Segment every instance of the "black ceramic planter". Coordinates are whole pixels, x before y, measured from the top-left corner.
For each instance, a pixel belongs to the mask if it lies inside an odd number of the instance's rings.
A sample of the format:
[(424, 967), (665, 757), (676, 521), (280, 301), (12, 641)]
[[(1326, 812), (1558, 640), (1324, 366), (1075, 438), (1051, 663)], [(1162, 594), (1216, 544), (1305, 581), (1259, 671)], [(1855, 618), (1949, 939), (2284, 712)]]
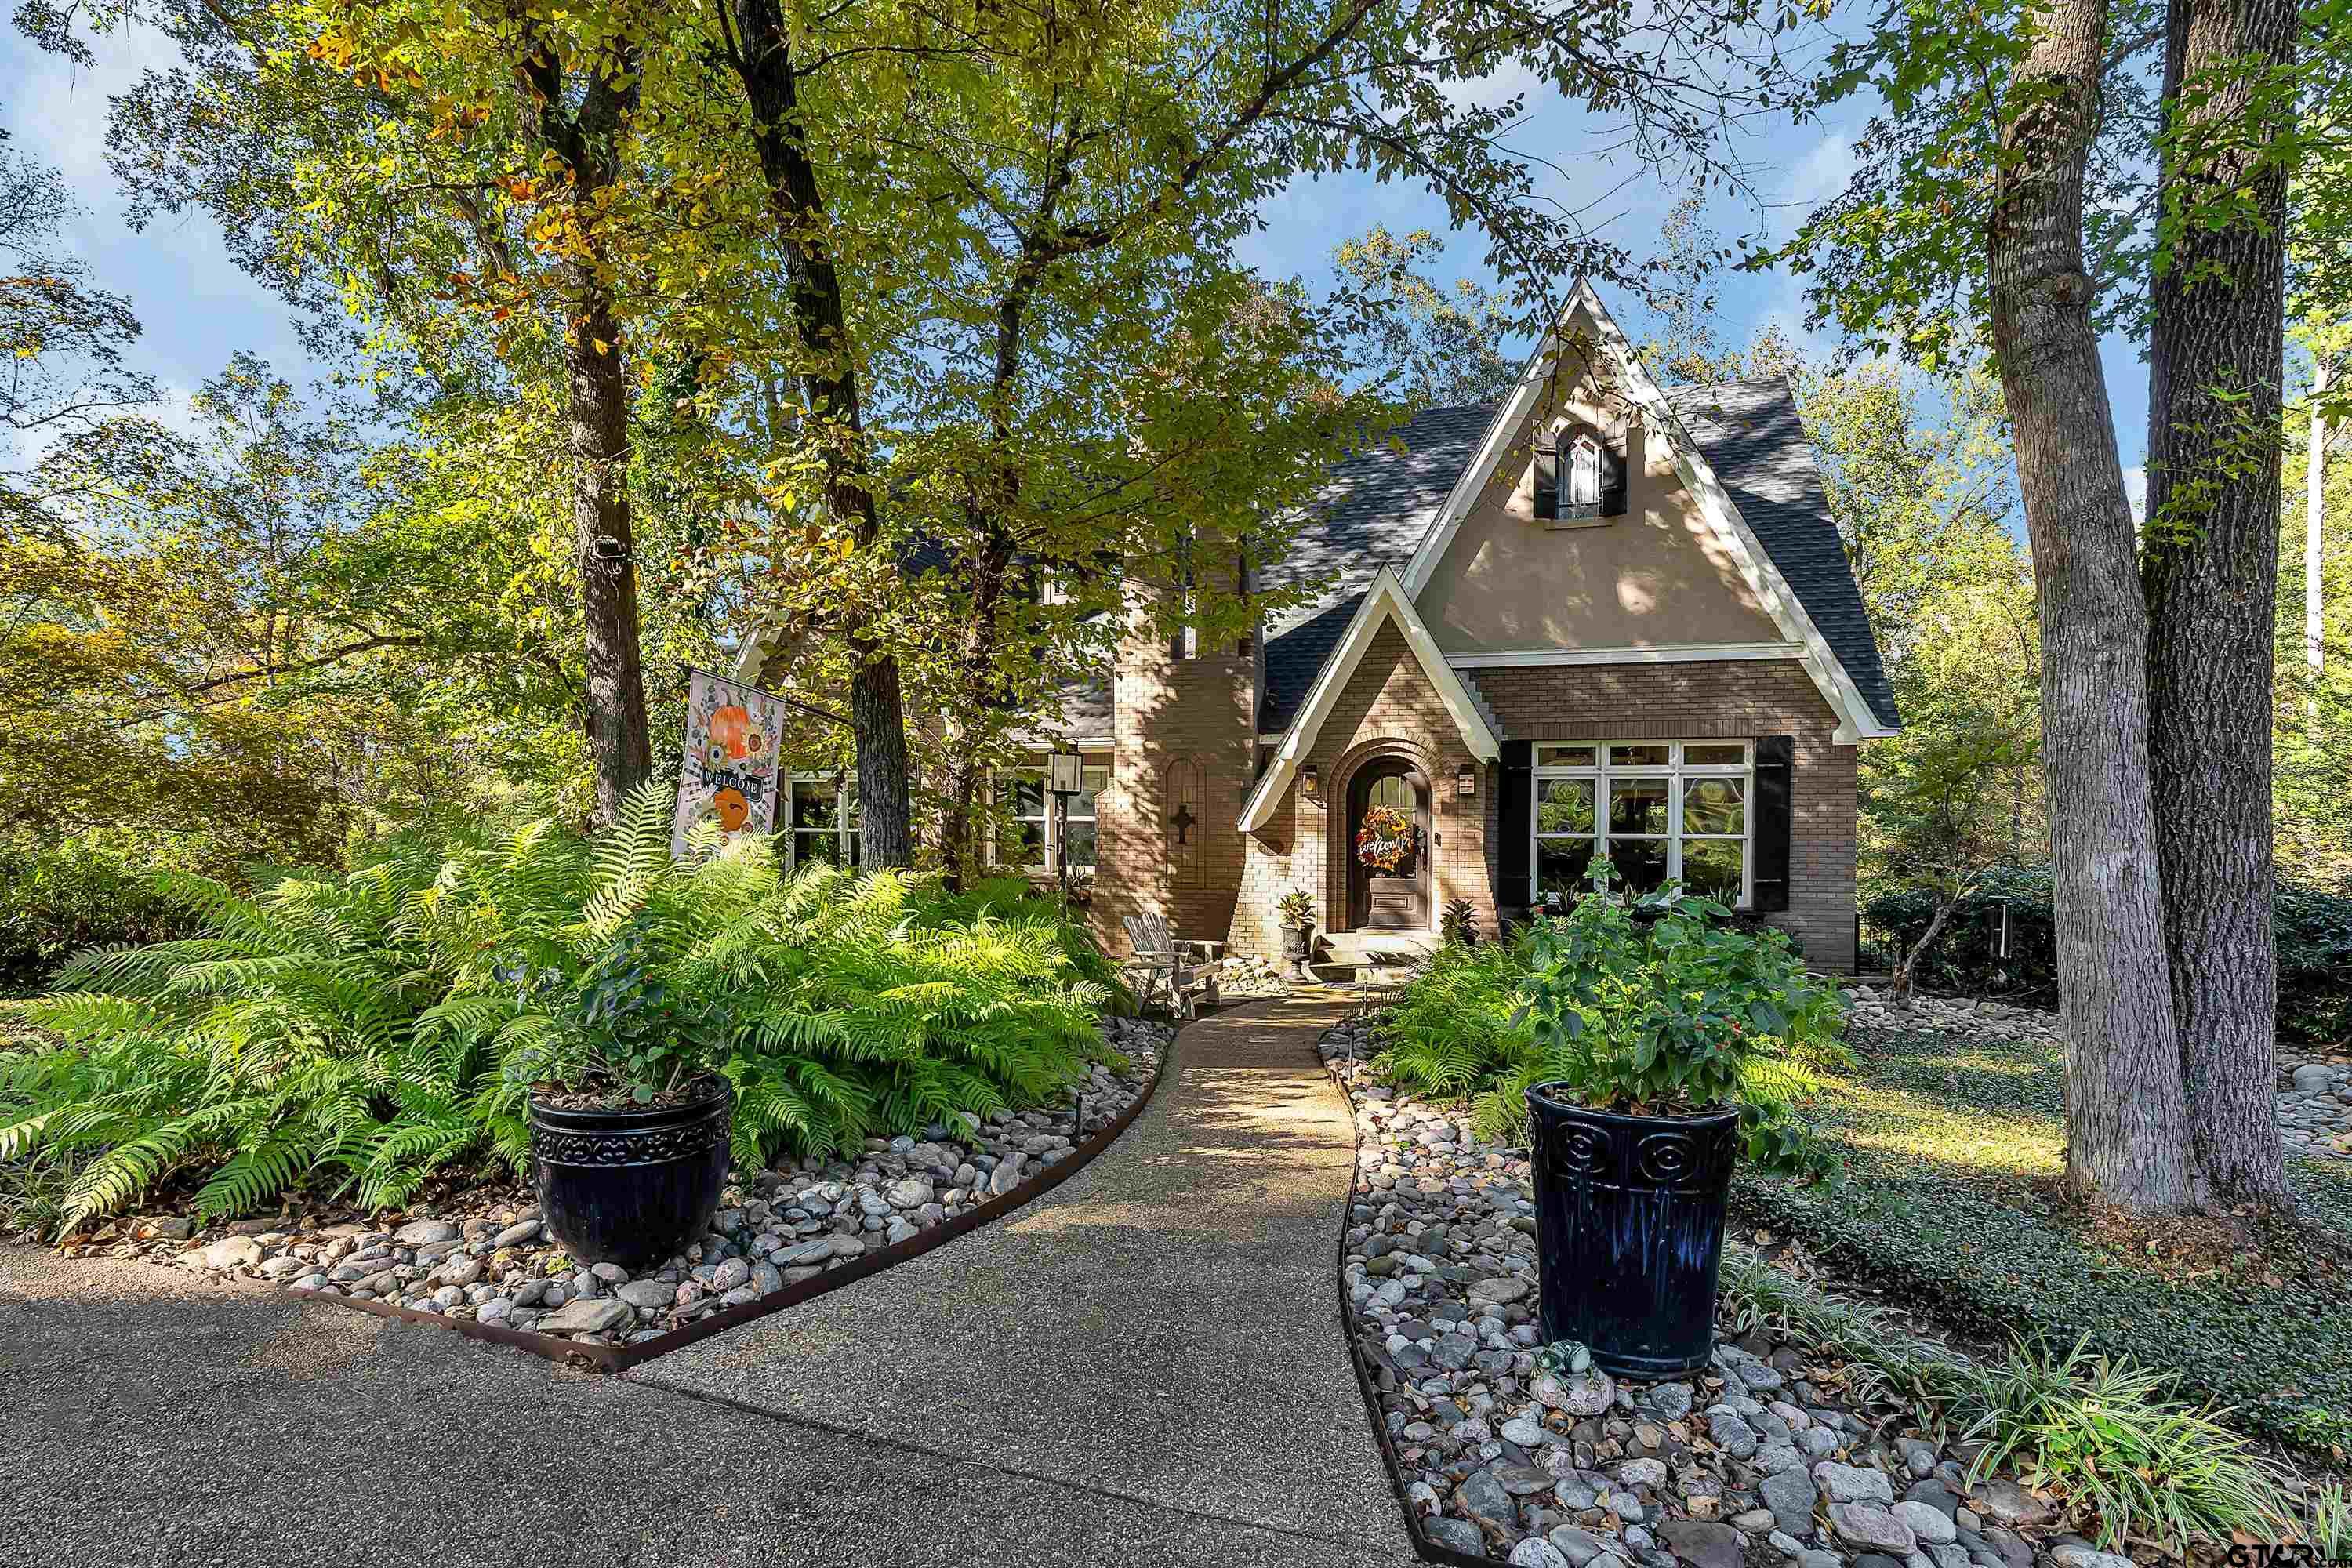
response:
[(1541, 1326), (1547, 1341), (1575, 1340), (1589, 1347), (1596, 1363), (1610, 1373), (1649, 1380), (1678, 1375), (1707, 1365), (1713, 1350), (1716, 1300), (1730, 1180), (1740, 1144), (1737, 1107), (1690, 1117), (1635, 1116), (1592, 1110), (1556, 1095), (1557, 1084), (1529, 1089), (1541, 1292)]
[(572, 1110), (530, 1102), (531, 1152), (539, 1203), (546, 1229), (574, 1258), (585, 1263), (611, 1262), (634, 1271), (665, 1261), (707, 1233), (730, 1163), (731, 1088), (720, 1079), (706, 1095), (677, 1105)]

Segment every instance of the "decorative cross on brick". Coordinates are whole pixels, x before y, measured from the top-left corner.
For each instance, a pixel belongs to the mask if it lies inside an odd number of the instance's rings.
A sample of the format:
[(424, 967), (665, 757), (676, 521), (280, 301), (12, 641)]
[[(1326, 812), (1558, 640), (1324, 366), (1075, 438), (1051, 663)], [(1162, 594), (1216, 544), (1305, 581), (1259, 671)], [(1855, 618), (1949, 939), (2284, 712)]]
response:
[(1181, 845), (1189, 843), (1189, 828), (1197, 820), (1192, 813), (1187, 803), (1181, 803), (1171, 822), (1177, 831), (1177, 844)]

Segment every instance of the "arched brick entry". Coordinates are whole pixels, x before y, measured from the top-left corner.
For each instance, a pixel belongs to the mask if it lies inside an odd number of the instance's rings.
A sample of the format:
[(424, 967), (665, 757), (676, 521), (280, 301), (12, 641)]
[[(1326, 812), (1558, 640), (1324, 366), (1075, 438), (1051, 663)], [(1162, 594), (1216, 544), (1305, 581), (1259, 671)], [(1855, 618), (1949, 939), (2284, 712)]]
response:
[[(1354, 787), (1360, 776), (1373, 763), (1400, 761), (1412, 764), (1428, 793), (1430, 842), (1422, 847), (1423, 857), (1434, 858), (1436, 835), (1444, 831), (1445, 802), (1435, 787), (1437, 775), (1432, 755), (1424, 746), (1399, 737), (1382, 737), (1364, 742), (1344, 753), (1333, 769), (1333, 780), (1326, 794), (1330, 816), (1324, 871), (1323, 907), (1330, 915), (1329, 930), (1359, 931), (1349, 901), (1354, 823), (1350, 818)], [(1435, 931), (1442, 901), (1433, 873), (1426, 923), (1417, 930)]]

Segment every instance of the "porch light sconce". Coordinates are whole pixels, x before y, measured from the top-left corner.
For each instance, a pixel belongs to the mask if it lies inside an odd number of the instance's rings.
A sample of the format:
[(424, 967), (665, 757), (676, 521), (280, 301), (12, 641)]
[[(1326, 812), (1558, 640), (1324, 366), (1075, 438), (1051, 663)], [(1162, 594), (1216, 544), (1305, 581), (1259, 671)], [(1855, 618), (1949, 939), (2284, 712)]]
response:
[(1476, 794), (1477, 777), (1475, 768), (1465, 764), (1458, 769), (1456, 778), (1456, 795), (1465, 798), (1475, 797)]
[(1300, 769), (1300, 777), (1306, 800), (1320, 805), (1321, 800), (1319, 771), (1316, 765), (1309, 763)]

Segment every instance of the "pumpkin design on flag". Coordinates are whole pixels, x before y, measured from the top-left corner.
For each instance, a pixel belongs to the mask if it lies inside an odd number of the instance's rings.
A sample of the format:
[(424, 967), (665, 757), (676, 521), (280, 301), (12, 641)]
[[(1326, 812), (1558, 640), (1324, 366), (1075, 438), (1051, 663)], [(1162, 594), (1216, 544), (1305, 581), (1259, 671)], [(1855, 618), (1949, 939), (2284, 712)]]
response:
[(717, 792), (711, 802), (712, 808), (716, 811), (721, 828), (728, 833), (739, 832), (749, 819), (750, 802), (740, 790), (728, 786)]
[(751, 749), (746, 741), (751, 727), (750, 715), (744, 708), (737, 703), (718, 708), (710, 716), (709, 732), (714, 745), (725, 747), (729, 759), (740, 760), (750, 755)]

